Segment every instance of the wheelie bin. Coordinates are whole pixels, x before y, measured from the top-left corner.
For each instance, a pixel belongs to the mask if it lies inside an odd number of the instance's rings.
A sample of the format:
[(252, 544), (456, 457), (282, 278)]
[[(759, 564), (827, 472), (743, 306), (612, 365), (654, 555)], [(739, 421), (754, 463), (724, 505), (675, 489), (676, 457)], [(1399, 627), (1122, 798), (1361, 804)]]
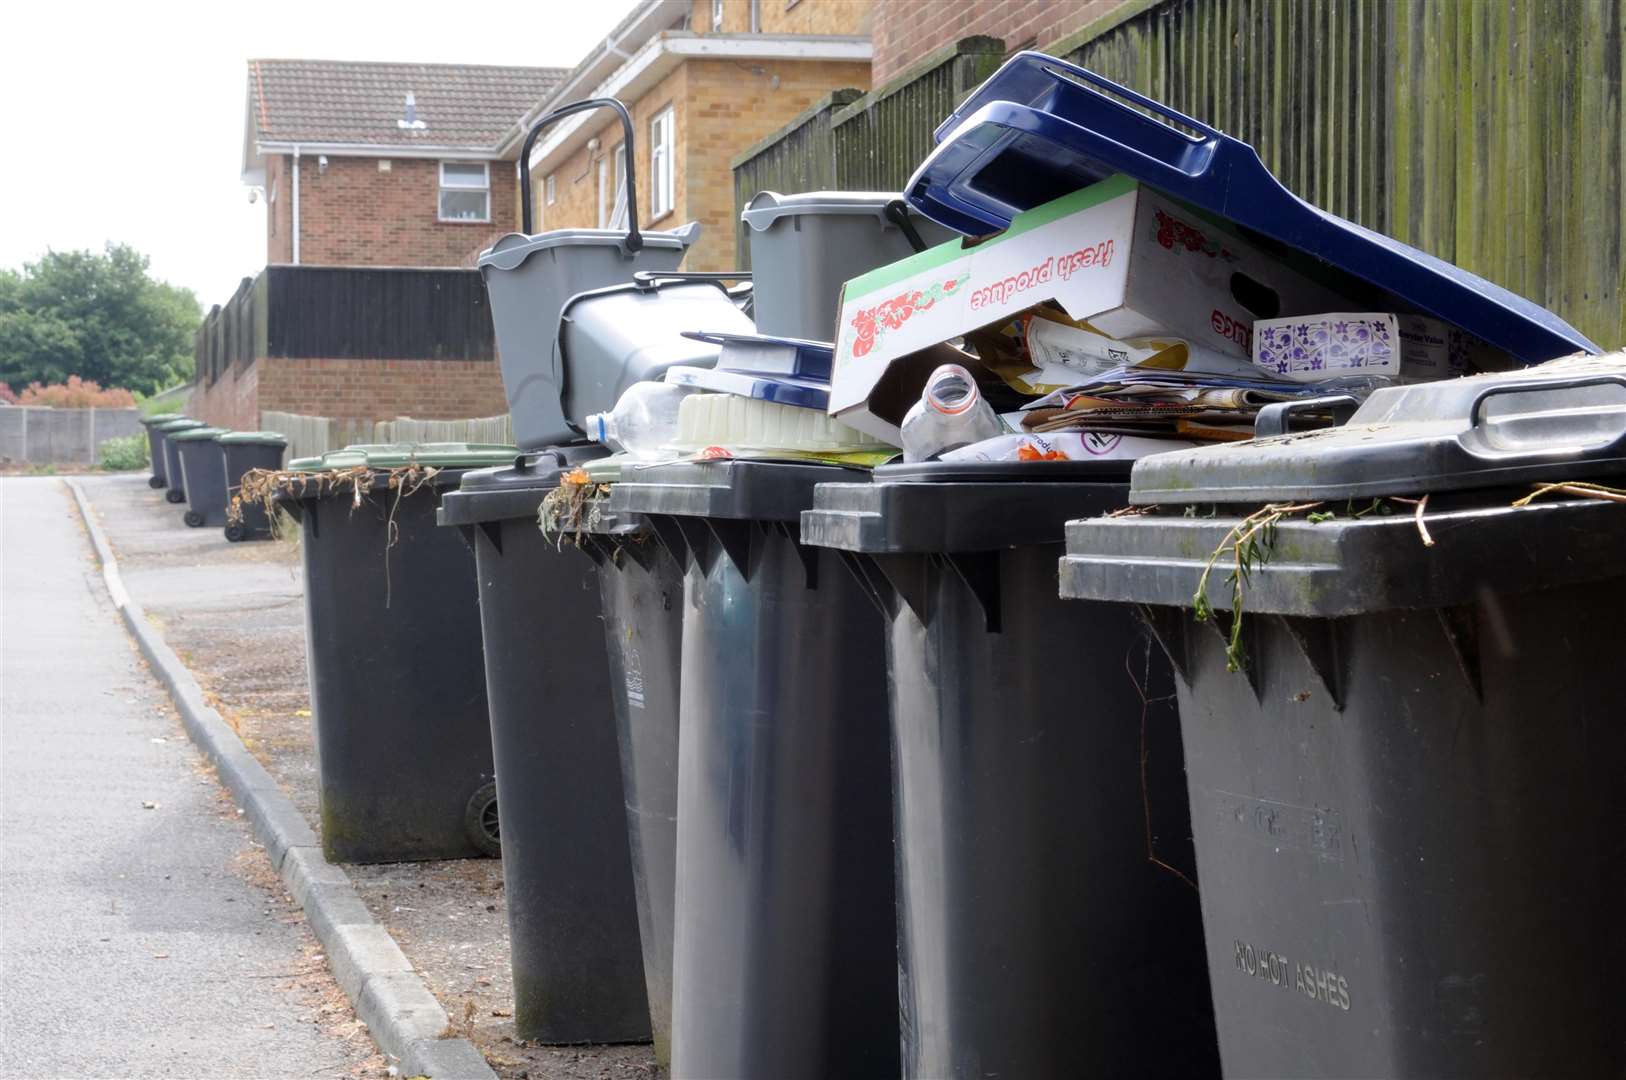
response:
[(307, 475), (284, 484), (277, 501), (301, 523), (310, 687), (316, 741), (322, 843), (332, 862), (386, 862), (498, 855), (500, 846), (474, 556), (455, 530), (436, 528), (438, 497), (469, 469), (514, 461), (516, 448), (476, 444), (359, 445), (290, 463), (290, 469)]
[(895, 1076), (898, 1066), (898, 1002), (884, 659), (880, 619), (836, 554), (801, 544), (797, 524), (819, 481), (866, 474), (819, 464), (722, 460), (654, 465), (611, 488), (611, 510), (642, 514), (680, 545), (686, 572), (681, 653), (675, 934), (673, 964), (672, 1071), (673, 1078)]
[(162, 446), (162, 433), (156, 429), (157, 426), (175, 420), (186, 419), (182, 414), (170, 412), (141, 417), (140, 422), (145, 430), (148, 442), (151, 473), (148, 483), (151, 489), (161, 489), (167, 486), (167, 477)]
[(1136, 467), (1131, 498), (1158, 513), (1070, 522), (1060, 578), (1063, 596), (1140, 606), (1175, 666), (1222, 1064), (1228, 1077), (1618, 1076), (1624, 1047), (1614, 979), (1626, 954), (1619, 904), (1626, 887), (1619, 823), (1626, 820), (1626, 739), (1618, 680), (1626, 599), (1626, 509), (1612, 501), (1626, 477), (1626, 355), (1375, 391), (1345, 427), (1149, 457)]
[[(628, 230), (565, 229), (531, 235), (532, 207), (529, 174), (520, 170), (522, 232), (505, 235), (479, 256), (477, 264), (489, 296), (503, 380), (517, 444), (525, 449), (539, 449), (580, 440), (562, 405), (568, 386), (558, 347), (559, 315), (572, 295), (629, 281), (638, 272), (675, 270), (699, 234), (699, 224), (691, 223), (671, 232), (640, 232), (635, 170), (627, 172)], [(606, 108), (618, 114), (624, 145), (632, 153), (635, 143), (631, 118), (619, 100), (604, 98), (572, 102), (535, 121), (521, 149), (526, 156), (543, 130), (567, 116)]]
[(663, 540), (646, 518), (609, 511), (609, 490), (627, 471), (624, 457), (591, 460), (543, 506), (543, 531), (562, 552), (577, 550), (596, 564), (620, 766), (651, 1027), (657, 1061), (670, 1063), (681, 651), (684, 589), (683, 548), (680, 535)]
[(242, 476), (253, 469), (276, 470), (281, 468), (287, 441), (281, 433), (267, 431), (238, 431), (221, 435), (217, 440), (221, 453), (225, 475), (229, 513), (223, 534), (228, 541), (235, 542), (251, 539), (269, 539), (272, 535), (272, 522), (263, 505), (256, 501), (238, 499)]
[(557, 552), (538, 526), (538, 508), (568, 470), (585, 457), (606, 453), (601, 447), (575, 447), (526, 455), (505, 467), (467, 472), (441, 500), (440, 524), (463, 527), (475, 554), (492, 749), (499, 803), (518, 1037), (549, 1044), (647, 1041), (651, 1032), (645, 989), (609, 669), (600, 634), (598, 572), (589, 559)]
[(222, 526), (226, 523), (228, 498), (224, 465), (217, 439), (229, 431), (223, 428), (204, 426), (172, 433), (168, 438), (174, 443), (180, 470), (180, 487), (185, 497), (187, 508), (183, 514), (183, 521), (188, 527)]
[(801, 521), (802, 542), (841, 551), (885, 613), (896, 827), (897, 919), (903, 1074), (907, 1078), (1098, 1076), (1216, 1076), (1218, 1072), (1180, 743), (1168, 663), (1124, 607), (1065, 603), (1055, 593), (1065, 520), (1123, 505), (1129, 462), (1062, 461), (1030, 463), (935, 462), (877, 467), (870, 484), (821, 483)]
[(182, 418), (154, 425), (149, 428), (149, 438), (155, 431), (159, 436), (160, 442), (158, 453), (162, 458), (166, 483), (165, 500), (171, 503), (184, 503), (185, 499), (178, 451), (172, 437), (177, 433), (205, 426), (203, 422), (188, 418)]

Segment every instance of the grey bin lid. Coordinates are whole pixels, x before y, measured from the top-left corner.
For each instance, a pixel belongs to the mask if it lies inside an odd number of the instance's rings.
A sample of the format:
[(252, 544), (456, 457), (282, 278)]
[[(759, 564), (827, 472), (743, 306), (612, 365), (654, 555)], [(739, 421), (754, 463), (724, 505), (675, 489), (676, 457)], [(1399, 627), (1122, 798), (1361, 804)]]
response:
[(464, 525), (516, 519), (528, 519), (534, 522), (543, 499), (558, 486), (564, 474), (589, 460), (608, 455), (608, 449), (595, 445), (575, 445), (519, 455), (509, 465), (471, 470), (461, 474), (458, 488), (444, 493), (438, 512), (440, 525)]
[(1129, 501), (1142, 504), (1256, 504), (1289, 500), (1340, 500), (1515, 486), (1626, 473), (1626, 352), (1597, 357), (1579, 355), (1516, 371), (1386, 388), (1374, 392), (1342, 427), (1153, 455), (1135, 463)]
[[(516, 269), (535, 253), (553, 248), (576, 247), (621, 247), (624, 252), (627, 233), (623, 230), (579, 229), (563, 229), (534, 234), (510, 233), (501, 237), (479, 256), (477, 264), (483, 273), (488, 267), (508, 271)], [(674, 230), (640, 232), (645, 248), (681, 250), (690, 246), (699, 233), (700, 223), (690, 222)]]
[(770, 191), (762, 191), (753, 197), (741, 214), (741, 219), (754, 230), (765, 231), (783, 216), (836, 215), (873, 216), (888, 224), (884, 216), (885, 206), (902, 199), (898, 192), (819, 191), (785, 195)]
[(286, 446), (287, 442), (286, 438), (282, 433), (270, 431), (233, 431), (219, 436), (217, 441), (223, 444), (234, 445), (249, 445)]

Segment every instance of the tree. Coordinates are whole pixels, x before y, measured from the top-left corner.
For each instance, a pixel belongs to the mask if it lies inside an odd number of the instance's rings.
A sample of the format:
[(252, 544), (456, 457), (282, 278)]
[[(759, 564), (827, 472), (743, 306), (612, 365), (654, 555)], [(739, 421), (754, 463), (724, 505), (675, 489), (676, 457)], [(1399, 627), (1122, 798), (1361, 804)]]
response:
[(72, 374), (110, 386), (151, 394), (184, 378), (191, 372), (193, 336), (202, 316), (193, 292), (152, 278), (148, 275), (149, 258), (126, 245), (109, 243), (101, 255), (88, 251), (52, 252), (18, 272), (0, 269), (0, 380), (20, 387), (31, 382), (62, 383)]

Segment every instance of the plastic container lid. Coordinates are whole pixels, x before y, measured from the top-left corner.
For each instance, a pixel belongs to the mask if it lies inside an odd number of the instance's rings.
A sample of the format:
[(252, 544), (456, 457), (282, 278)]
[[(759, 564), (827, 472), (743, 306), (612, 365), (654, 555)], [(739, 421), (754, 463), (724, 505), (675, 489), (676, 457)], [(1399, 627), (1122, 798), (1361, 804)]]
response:
[(1446, 321), (1527, 363), (1537, 363), (1579, 350), (1596, 353), (1600, 348), (1551, 312), (1458, 267), (1314, 207), (1291, 193), (1267, 170), (1251, 146), (1091, 72), (1040, 53), (1024, 52), (1009, 60), (936, 129), (937, 147), (910, 178), (904, 197), (923, 215), (970, 236), (1005, 229), (1015, 214), (1119, 173), (1288, 247), (1309, 258), (1307, 269), (1340, 271), (1378, 289), (1380, 310), (1426, 313)]
[(203, 421), (183, 417), (182, 418), (156, 423), (151, 426), (157, 430), (164, 433), (183, 431), (188, 429), (206, 426)]
[(814, 487), (821, 482), (846, 480), (858, 482), (868, 479), (867, 471), (823, 464), (785, 463), (728, 459), (711, 461), (663, 463), (635, 470), (610, 489), (612, 511), (730, 520), (799, 522), (801, 513), (813, 505)]
[(439, 468), (469, 469), (513, 464), (521, 452), (517, 447), (497, 444), (446, 443), (359, 444), (290, 462), (288, 468), (293, 471), (314, 472), (365, 467), (371, 469), (393, 469), (416, 465)]
[(439, 524), (459, 525), (528, 518), (534, 522), (543, 499), (558, 485), (564, 473), (592, 459), (606, 455), (607, 451), (601, 446), (571, 446), (512, 457), (504, 466), (473, 469), (461, 474), (459, 486), (443, 496), (439, 510)]
[(681, 366), (668, 368), (663, 378), (669, 383), (802, 408), (824, 411), (828, 407), (830, 388), (828, 381), (823, 381)]
[(187, 419), (183, 414), (174, 412), (167, 412), (145, 416), (141, 416), (138, 421), (143, 425), (149, 427), (181, 419)]
[(885, 215), (886, 205), (901, 201), (900, 193), (893, 192), (820, 191), (785, 195), (771, 191), (762, 191), (753, 197), (741, 213), (741, 220), (756, 231), (765, 231), (782, 217), (825, 215), (875, 216), (883, 223), (890, 224)]
[[(574, 247), (620, 247), (625, 251), (626, 230), (586, 229), (560, 229), (527, 236), (517, 232), (504, 235), (479, 256), (477, 264), (482, 270), (488, 266), (507, 271), (516, 269), (535, 253), (553, 248)], [(644, 248), (686, 249), (693, 243), (700, 230), (699, 223), (691, 222), (674, 230), (640, 232)]]
[(269, 431), (233, 431), (219, 436), (218, 441), (223, 444), (243, 445), (287, 446), (287, 438), (281, 433)]
[(1572, 357), (1517, 371), (1375, 390), (1344, 426), (1153, 455), (1138, 462), (1132, 472), (1132, 503), (1263, 503), (1287, 500), (1340, 500), (1490, 488), (1626, 474), (1626, 352), (1601, 357)]
[(178, 442), (203, 441), (217, 441), (221, 436), (229, 433), (230, 429), (206, 426), (200, 426), (174, 432), (171, 436), (172, 440)]
[(833, 369), (833, 343), (757, 334), (738, 334), (708, 331), (685, 331), (682, 336), (722, 346), (715, 369), (816, 379), (829, 381)]

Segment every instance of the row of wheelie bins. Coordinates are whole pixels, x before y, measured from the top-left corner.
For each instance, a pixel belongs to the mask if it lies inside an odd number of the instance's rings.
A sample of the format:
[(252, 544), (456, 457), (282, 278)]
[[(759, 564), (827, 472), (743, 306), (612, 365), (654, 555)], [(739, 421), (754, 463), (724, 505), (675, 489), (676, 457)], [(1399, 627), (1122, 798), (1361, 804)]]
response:
[[(1626, 364), (1377, 390), (1347, 427), (1129, 461), (927, 462), (860, 468), (785, 457), (658, 461), (613, 454), (581, 437), (586, 415), (613, 405), (629, 373), (586, 364), (572, 307), (605, 299), (648, 306), (637, 326), (661, 334), (659, 278), (673, 278), (694, 230), (639, 234), (633, 192), (631, 228), (507, 236), (482, 256), (519, 446), (362, 446), (295, 463), (281, 500), (302, 524), (324, 847), (333, 860), (378, 861), (501, 853), (508, 897), (517, 1037), (548, 1043), (652, 1041), (675, 1078), (1174, 1076), (1270, 1077), (1612, 1075), (1626, 1054), (1610, 1003), (1613, 963), (1626, 949), (1612, 909), (1626, 879), (1615, 836), (1626, 806), (1611, 659), (1619, 649), (1620, 507), (1586, 487), (1626, 473)], [(758, 332), (829, 341), (840, 281), (909, 255), (930, 223), (898, 216), (893, 195), (812, 193), (748, 207)], [(1283, 499), (1320, 512), (1270, 520), (1272, 556), (1225, 578), (1212, 559)], [(1532, 504), (1511, 497), (1540, 482), (1571, 483)], [(649, 356), (697, 356), (663, 336)]]
[(265, 506), (256, 501), (235, 498), (243, 475), (253, 470), (276, 470), (281, 467), (287, 442), (281, 433), (265, 431), (236, 431), (215, 427), (173, 412), (143, 417), (151, 463), (150, 488), (164, 491), (166, 502), (185, 505), (182, 520), (190, 528), (221, 528), (228, 542), (270, 538), (273, 526)]

